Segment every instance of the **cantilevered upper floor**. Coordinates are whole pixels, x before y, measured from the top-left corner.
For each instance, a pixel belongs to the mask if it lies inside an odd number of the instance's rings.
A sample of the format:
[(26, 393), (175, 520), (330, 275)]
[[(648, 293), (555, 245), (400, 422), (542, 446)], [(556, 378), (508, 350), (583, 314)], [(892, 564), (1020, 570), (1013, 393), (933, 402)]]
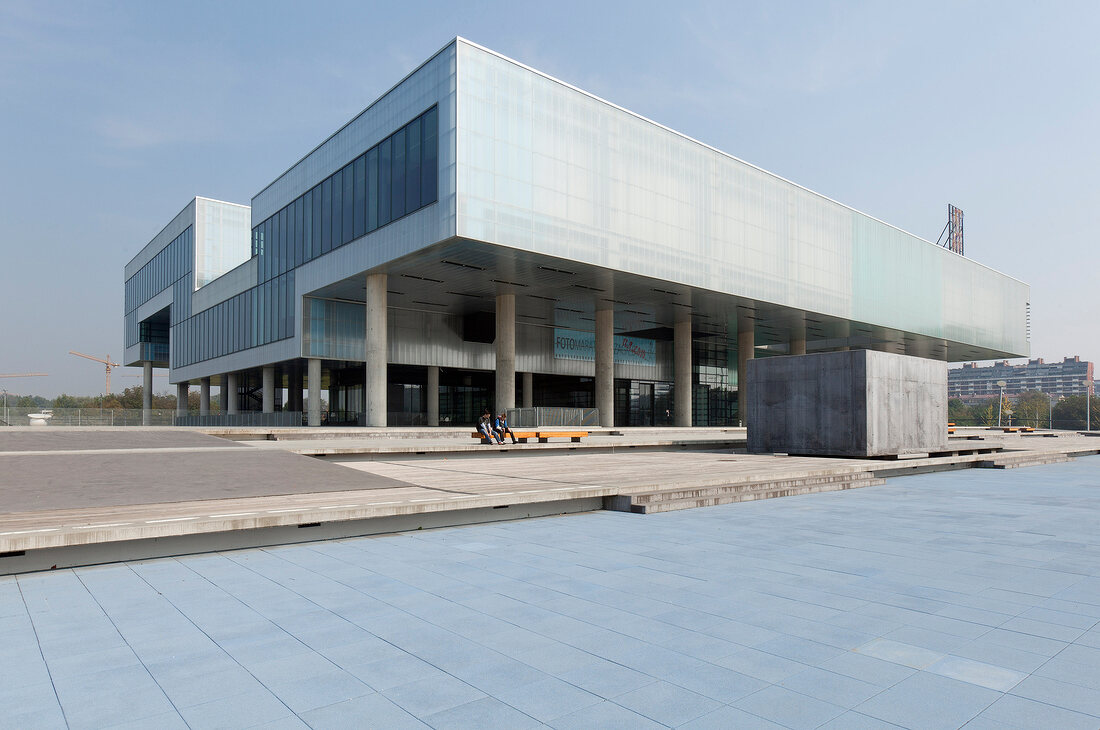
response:
[[(456, 38), (265, 187), (252, 199), (248, 264), (227, 269), (235, 258), (198, 268), (198, 212), (182, 212), (127, 268), (126, 328), (127, 363), (145, 359), (143, 323), (171, 325), (173, 382), (303, 357), (332, 355), (313, 349), (306, 323), (309, 298), (362, 303), (364, 273), (390, 273), (389, 307), (459, 316), (488, 311), (502, 290), (516, 294), (516, 318), (533, 326), (584, 328), (596, 309), (614, 307), (616, 331), (661, 333), (687, 312), (702, 335), (754, 327), (756, 348), (784, 348), (792, 339), (806, 339), (808, 351), (841, 346), (883, 347), (953, 361), (1028, 355), (1029, 287), (1016, 280), (464, 39)], [(175, 267), (153, 275), (140, 273), (175, 244), (186, 252)], [(391, 363), (408, 356), (393, 333), (390, 338)], [(165, 291), (178, 286), (191, 294), (189, 302)], [(171, 301), (180, 309), (166, 319), (162, 313)], [(354, 360), (359, 354), (351, 347), (339, 359)], [(166, 351), (156, 349), (156, 363), (167, 361)]]

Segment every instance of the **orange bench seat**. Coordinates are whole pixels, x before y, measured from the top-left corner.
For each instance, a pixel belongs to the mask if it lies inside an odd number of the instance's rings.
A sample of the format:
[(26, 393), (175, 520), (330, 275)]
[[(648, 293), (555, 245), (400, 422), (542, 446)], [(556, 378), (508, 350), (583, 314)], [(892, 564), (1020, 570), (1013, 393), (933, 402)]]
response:
[[(527, 443), (529, 439), (533, 439), (538, 437), (538, 432), (532, 431), (513, 431), (514, 435), (518, 442), (523, 443)], [(493, 443), (488, 439), (487, 439), (479, 432), (476, 431), (470, 434), (472, 438), (478, 438), (484, 443)]]
[(573, 432), (565, 431), (540, 431), (538, 434), (538, 441), (541, 443), (547, 443), (549, 438), (570, 438), (571, 442), (575, 443), (579, 443), (581, 439), (589, 436), (589, 432), (585, 431), (577, 431)]

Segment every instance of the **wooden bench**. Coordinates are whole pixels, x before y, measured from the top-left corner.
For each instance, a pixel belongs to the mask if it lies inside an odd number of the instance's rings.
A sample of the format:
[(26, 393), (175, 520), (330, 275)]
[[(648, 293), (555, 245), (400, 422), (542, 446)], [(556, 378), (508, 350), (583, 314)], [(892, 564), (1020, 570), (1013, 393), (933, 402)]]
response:
[(577, 431), (573, 432), (561, 431), (542, 431), (538, 432), (538, 443), (547, 443), (549, 438), (569, 438), (574, 443), (579, 443), (581, 439), (589, 436), (589, 432), (585, 431)]
[[(538, 437), (538, 432), (530, 431), (514, 431), (515, 437), (519, 443), (527, 443), (529, 439), (533, 439)], [(496, 442), (486, 438), (479, 432), (476, 431), (470, 434), (472, 438), (477, 438), (484, 444), (491, 444)], [(508, 438), (507, 433), (504, 438)]]
[[(589, 436), (589, 432), (585, 431), (514, 431), (515, 439), (520, 443), (528, 443), (528, 439), (536, 439), (540, 443), (548, 443), (549, 438), (569, 438), (572, 443), (579, 443), (581, 439)], [(471, 437), (479, 439), (484, 444), (492, 444), (496, 442), (486, 439), (480, 432), (475, 431), (470, 434)], [(509, 438), (506, 434), (505, 438)]]

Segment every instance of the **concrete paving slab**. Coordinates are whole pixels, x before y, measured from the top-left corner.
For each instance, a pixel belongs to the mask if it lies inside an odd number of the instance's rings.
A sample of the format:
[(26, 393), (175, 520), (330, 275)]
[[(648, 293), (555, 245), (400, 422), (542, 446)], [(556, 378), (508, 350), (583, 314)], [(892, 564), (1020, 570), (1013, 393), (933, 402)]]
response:
[(343, 468), (286, 452), (263, 453), (246, 447), (218, 447), (168, 452), (141, 448), (123, 452), (103, 450), (77, 454), (60, 450), (38, 455), (0, 453), (0, 514), (7, 515), (30, 512), (77, 510), (92, 508), (218, 500), (288, 494), (301, 494), (395, 488), (413, 486), (396, 478)]
[(204, 433), (187, 429), (166, 428), (54, 427), (8, 427), (0, 431), (0, 452), (53, 452), (111, 450), (210, 448), (239, 448), (239, 444)]
[[(867, 490), (828, 493), (647, 517), (603, 512), (112, 565), (0, 578), (0, 625), (5, 647), (20, 647), (18, 673), (0, 695), (7, 715), (28, 727), (101, 722), (227, 724), (252, 722), (344, 727), (370, 713), (383, 725), (453, 727), (494, 720), (523, 726), (541, 721), (555, 727), (648, 726), (686, 722), (686, 726), (958, 727), (972, 720), (977, 727), (1100, 727), (1100, 691), (1079, 678), (1100, 675), (1100, 653), (1084, 620), (1100, 562), (1060, 591), (1074, 600), (1027, 595), (1031, 574), (1014, 565), (1014, 547), (1033, 546), (1040, 531), (1055, 559), (1100, 547), (1094, 528), (1100, 509), (1100, 459), (1084, 460), (1030, 470), (929, 474)], [(1027, 620), (1072, 629), (1078, 637), (1061, 641), (925, 611), (967, 605), (1005, 608), (1002, 623), (1033, 610)], [(920, 646), (898, 647), (884, 637), (905, 628), (963, 641), (963, 653), (912, 669)], [(875, 637), (854, 652), (813, 639), (817, 625), (823, 638), (862, 626)], [(521, 706), (534, 698), (593, 702), (549, 719), (554, 709)], [(815, 545), (833, 546), (843, 537), (847, 560), (807, 560)], [(1002, 605), (982, 582), (956, 579), (979, 569), (1001, 584)], [(1006, 695), (1001, 679), (1027, 676)], [(717, 654), (699, 651), (712, 638), (721, 638)], [(730, 615), (767, 623), (769, 629), (738, 622)], [(862, 622), (874, 614), (890, 617), (880, 626)]]
[[(585, 451), (567, 443), (482, 451), (466, 446), (454, 451), (463, 429), (353, 429), (351, 436), (300, 429), (270, 429), (261, 434), (242, 431), (231, 436), (287, 439), (195, 446), (203, 434), (181, 429), (92, 429), (93, 439), (149, 433), (146, 448), (63, 450), (80, 443), (62, 444), (52, 451), (0, 451), (0, 509), (17, 510), (0, 514), (0, 554), (35, 551), (1, 566), (21, 570), (117, 560), (148, 550), (150, 556), (380, 532), (411, 527), (430, 527), (511, 516), (487, 511), (520, 507), (530, 514), (573, 512), (598, 506), (596, 500), (654, 490), (761, 482), (777, 476), (797, 480), (867, 472), (910, 475), (915, 470), (974, 466), (979, 456), (931, 458), (899, 466), (880, 461), (750, 456), (729, 451), (681, 451), (681, 447), (730, 442), (737, 429), (630, 429), (594, 432), (592, 440), (612, 447)], [(824, 560), (839, 570), (853, 570), (841, 535), (838, 543), (786, 562), (775, 578), (793, 584), (787, 573), (814, 571)], [(990, 446), (1010, 445), (1017, 453), (1088, 453), (1088, 439), (1070, 437), (1029, 441), (1005, 436), (989, 441)], [(1025, 567), (1044, 569), (1054, 554), (1059, 561), (1076, 560), (1070, 569), (1043, 571), (1044, 590), (1057, 591), (1066, 585), (1064, 576), (1080, 573), (1079, 559), (1045, 548)], [(336, 462), (350, 469), (336, 472), (307, 459), (292, 460), (295, 453), (321, 453), (337, 441), (342, 454)], [(961, 582), (983, 581), (991, 599), (1003, 600), (1003, 592), (989, 577), (969, 575), (943, 587), (955, 591)], [(922, 612), (934, 604), (913, 596), (903, 604)], [(54, 429), (66, 439), (88, 438), (75, 429)], [(977, 574), (998, 568), (984, 564), (969, 566)], [(1026, 594), (1018, 599), (1030, 607), (1042, 601)], [(177, 436), (190, 444), (182, 447), (164, 446)], [(323, 527), (313, 534), (296, 532), (298, 526)], [(898, 568), (922, 565), (915, 555)], [(1040, 532), (1032, 540), (1037, 543), (1050, 539)]]

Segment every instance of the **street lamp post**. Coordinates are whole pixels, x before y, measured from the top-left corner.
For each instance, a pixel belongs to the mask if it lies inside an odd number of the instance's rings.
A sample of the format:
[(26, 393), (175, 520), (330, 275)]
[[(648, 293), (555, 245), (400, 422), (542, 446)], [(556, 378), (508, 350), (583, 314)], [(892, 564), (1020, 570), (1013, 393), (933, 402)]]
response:
[(1084, 380), (1079, 383), (1085, 387), (1086, 407), (1086, 430), (1091, 432), (1091, 395), (1093, 383), (1095, 381), (1088, 380)]
[(1000, 380), (995, 383), (998, 385), (999, 389), (998, 418), (998, 428), (1002, 427), (1001, 426), (1001, 414), (1003, 402), (1003, 396), (1004, 388), (1007, 384), (1005, 380)]

